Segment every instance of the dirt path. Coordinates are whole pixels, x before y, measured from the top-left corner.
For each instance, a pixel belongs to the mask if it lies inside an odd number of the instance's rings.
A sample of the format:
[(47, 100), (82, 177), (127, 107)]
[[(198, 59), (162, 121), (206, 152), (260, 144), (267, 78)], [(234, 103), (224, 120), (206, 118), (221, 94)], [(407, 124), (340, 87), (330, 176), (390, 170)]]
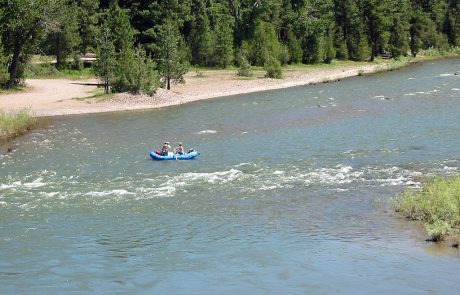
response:
[(79, 81), (74, 81), (63, 79), (32, 79), (27, 81), (28, 88), (25, 92), (13, 93), (4, 95), (0, 95), (0, 109), (6, 111), (11, 111), (26, 108), (30, 108), (37, 116), (66, 114), (71, 113), (78, 108), (84, 107), (85, 102), (77, 100), (76, 98), (82, 98), (91, 96), (93, 91), (97, 88), (96, 84), (97, 80)]

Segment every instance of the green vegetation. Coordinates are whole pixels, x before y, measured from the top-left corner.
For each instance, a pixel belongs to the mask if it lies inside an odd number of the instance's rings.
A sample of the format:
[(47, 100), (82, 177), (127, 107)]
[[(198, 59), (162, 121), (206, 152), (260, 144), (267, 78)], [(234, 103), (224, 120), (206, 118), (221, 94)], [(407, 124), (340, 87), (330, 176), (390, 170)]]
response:
[(238, 70), (237, 75), (243, 77), (250, 77), (254, 74), (251, 71), (251, 66), (247, 60), (246, 58), (242, 58), (241, 63), (240, 61), (240, 66)]
[(112, 5), (106, 13), (102, 27), (101, 36), (98, 41), (97, 50), (99, 58), (96, 64), (96, 73), (103, 83), (105, 92), (109, 93), (110, 88), (115, 92), (129, 92), (134, 93), (143, 92), (149, 94), (153, 94), (158, 86), (158, 75), (155, 69), (155, 63), (151, 58), (147, 56), (145, 51), (141, 46), (134, 47), (134, 30), (131, 26), (127, 11), (122, 9), (117, 5)]
[(92, 68), (83, 68), (80, 70), (74, 69), (73, 67), (69, 68), (61, 68), (59, 71), (56, 67), (54, 63), (31, 63), (27, 65), (25, 71), (25, 75), (27, 78), (38, 79), (51, 79), (64, 78), (74, 80), (82, 79), (86, 79), (94, 77), (94, 73)]
[(439, 241), (444, 239), (448, 236), (460, 232), (460, 176), (442, 179), (438, 177), (424, 183), (421, 190), (415, 190), (411, 189), (406, 191), (402, 195), (395, 199), (395, 206), (396, 210), (406, 215), (413, 220), (418, 220), (423, 222), (427, 232), (433, 241)]
[(266, 77), (271, 78), (281, 79), (282, 77), (282, 71), (280, 62), (276, 59), (272, 57), (269, 57), (267, 61), (266, 61), (264, 65), (264, 69), (266, 70)]
[(179, 45), (181, 42), (179, 32), (171, 19), (167, 19), (164, 25), (160, 28), (159, 35), (159, 41), (157, 53), (158, 55), (158, 70), (161, 77), (166, 84), (166, 89), (170, 89), (171, 82), (176, 83), (183, 83), (184, 81), (183, 75), (187, 72), (187, 65), (184, 57), (179, 49)]
[[(143, 0), (77, 0), (5, 0), (0, 3), (0, 86), (11, 88), (21, 84), (26, 76), (57, 76), (70, 69), (80, 71), (84, 65), (79, 57), (88, 53), (96, 53), (98, 60), (94, 71), (105, 86), (106, 92), (117, 92), (124, 91), (153, 93), (156, 87), (163, 84), (169, 89), (172, 83), (181, 83), (188, 66), (225, 68), (235, 66), (240, 67), (240, 75), (245, 76), (249, 74), (248, 67), (242, 61), (246, 60), (250, 67), (266, 67), (268, 76), (280, 76), (278, 63), (282, 66), (296, 64), (331, 64), (336, 60), (373, 61), (382, 56), (397, 59), (423, 54), (432, 55), (443, 55), (449, 52), (460, 52), (456, 47), (460, 45), (460, 0), (308, 0), (190, 0), (186, 1), (172, 0), (147, 1)], [(59, 72), (52, 71), (49, 67), (30, 71), (31, 66), (26, 66), (34, 54), (53, 56), (55, 60), (54, 66)]]
[(30, 110), (26, 109), (16, 112), (6, 112), (0, 111), (0, 144), (4, 143), (13, 138), (23, 134), (29, 130), (31, 130), (37, 124), (37, 120), (33, 113)]

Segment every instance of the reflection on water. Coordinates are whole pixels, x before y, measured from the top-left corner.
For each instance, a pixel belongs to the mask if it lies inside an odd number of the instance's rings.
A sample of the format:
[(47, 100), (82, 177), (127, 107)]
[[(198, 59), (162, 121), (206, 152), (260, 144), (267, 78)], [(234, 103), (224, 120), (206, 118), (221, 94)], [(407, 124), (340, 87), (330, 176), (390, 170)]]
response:
[[(376, 292), (421, 293), (450, 293), (458, 288), (458, 249), (427, 244), (416, 224), (406, 221), (393, 212), (389, 199), (406, 187), (418, 188), (425, 176), (457, 174), (460, 168), (460, 97), (458, 76), (451, 75), (460, 65), (458, 59), (414, 66), (397, 72), (342, 81), (337, 83), (264, 92), (158, 110), (117, 114), (86, 115), (53, 119), (53, 126), (28, 135), (14, 144), (14, 152), (0, 156), (0, 279), (3, 293), (59, 293), (63, 290), (82, 293), (248, 293), (356, 293), (357, 289)], [(164, 141), (181, 142), (203, 154), (195, 161), (153, 162), (147, 152)]]

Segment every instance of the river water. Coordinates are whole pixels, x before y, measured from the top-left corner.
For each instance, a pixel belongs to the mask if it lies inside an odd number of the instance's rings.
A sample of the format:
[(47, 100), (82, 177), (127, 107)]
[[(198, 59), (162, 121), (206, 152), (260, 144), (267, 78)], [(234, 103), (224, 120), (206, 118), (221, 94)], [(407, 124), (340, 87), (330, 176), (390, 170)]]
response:
[[(14, 152), (0, 157), (0, 290), (2, 294), (60, 294), (64, 293), (115, 294), (234, 294), (238, 292), (257, 294), (354, 293), (429, 293), (456, 294), (460, 288), (460, 255), (457, 249), (435, 246), (426, 242), (416, 223), (406, 221), (393, 212), (389, 199), (406, 188), (418, 187), (424, 176), (458, 174), (460, 167), (460, 77), (452, 74), (460, 69), (460, 60), (452, 59), (415, 65), (399, 71), (344, 80), (340, 82), (243, 95), (150, 111), (52, 118), (49, 128), (36, 131), (14, 142)], [(159, 146), (166, 140), (196, 148), (202, 155), (195, 161), (154, 162), (147, 156), (153, 145)]]

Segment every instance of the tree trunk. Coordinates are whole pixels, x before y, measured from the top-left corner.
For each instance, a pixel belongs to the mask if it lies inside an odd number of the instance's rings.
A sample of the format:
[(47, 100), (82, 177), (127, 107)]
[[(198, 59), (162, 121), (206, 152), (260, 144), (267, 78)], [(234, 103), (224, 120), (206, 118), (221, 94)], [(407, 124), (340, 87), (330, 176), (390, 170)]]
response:
[(60, 34), (58, 33), (56, 37), (56, 67), (59, 71), (62, 67), (62, 60), (61, 49)]
[(11, 64), (9, 68), (9, 71), (10, 77), (6, 85), (7, 88), (11, 88), (15, 86), (17, 78), (17, 73), (18, 71), (20, 54), (22, 49), (22, 43), (20, 39), (21, 38), (17, 38), (15, 42), (14, 50)]
[(376, 47), (374, 41), (371, 47), (371, 55), (370, 62), (373, 62), (375, 60), (376, 54)]
[(167, 90), (170, 90), (170, 77), (167, 77)]
[(108, 77), (106, 77), (104, 83), (104, 90), (107, 95), (109, 92), (109, 81)]
[(370, 61), (373, 62), (375, 58), (376, 54), (377, 40), (377, 35), (374, 23), (374, 19), (372, 17), (370, 20), (369, 27), (371, 46), (371, 56)]

